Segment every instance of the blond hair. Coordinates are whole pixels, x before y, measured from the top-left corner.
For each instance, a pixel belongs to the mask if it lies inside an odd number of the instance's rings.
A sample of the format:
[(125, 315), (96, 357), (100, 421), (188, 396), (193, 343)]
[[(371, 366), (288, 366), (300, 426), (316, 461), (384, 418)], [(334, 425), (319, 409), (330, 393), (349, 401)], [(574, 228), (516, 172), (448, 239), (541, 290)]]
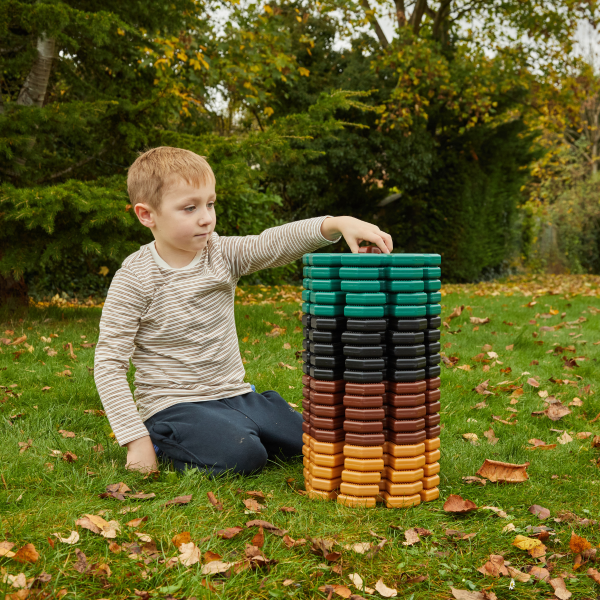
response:
[(128, 192), (132, 206), (142, 202), (157, 210), (159, 209), (162, 196), (166, 188), (173, 184), (177, 177), (181, 178), (187, 183), (195, 187), (199, 187), (215, 181), (214, 173), (205, 158), (191, 151), (173, 147), (164, 146), (151, 149), (140, 154), (129, 169), (127, 180)]

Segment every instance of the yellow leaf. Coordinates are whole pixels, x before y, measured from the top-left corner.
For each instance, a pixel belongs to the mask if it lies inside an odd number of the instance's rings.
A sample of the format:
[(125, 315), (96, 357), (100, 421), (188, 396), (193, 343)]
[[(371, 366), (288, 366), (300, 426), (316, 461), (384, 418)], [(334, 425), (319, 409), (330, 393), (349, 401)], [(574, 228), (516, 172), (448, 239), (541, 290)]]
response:
[(106, 276), (109, 272), (109, 271), (108, 267), (104, 266), (101, 266), (98, 273), (103, 276)]
[(270, 116), (273, 114), (274, 114), (274, 110), (270, 107), (265, 107), (264, 112), (265, 115)]
[(303, 67), (299, 67), (298, 71), (301, 76), (306, 76), (307, 78), (310, 74), (310, 71), (307, 69)]
[(121, 36), (125, 35), (125, 31), (123, 29), (119, 28), (117, 30), (118, 35), (122, 35)]
[(540, 540), (526, 537), (521, 535), (517, 535), (513, 543), (513, 545), (520, 549), (525, 550), (530, 550), (537, 547), (542, 545), (542, 542)]

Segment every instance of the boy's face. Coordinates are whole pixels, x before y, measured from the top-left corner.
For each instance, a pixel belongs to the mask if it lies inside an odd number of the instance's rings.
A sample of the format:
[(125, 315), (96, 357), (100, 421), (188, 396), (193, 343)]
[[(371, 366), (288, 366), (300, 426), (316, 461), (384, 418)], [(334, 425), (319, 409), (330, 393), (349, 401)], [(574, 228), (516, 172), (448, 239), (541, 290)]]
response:
[(165, 188), (158, 211), (142, 203), (135, 205), (135, 211), (142, 224), (151, 228), (157, 242), (173, 250), (195, 253), (203, 249), (215, 228), (216, 224), (215, 204), (216, 198), (214, 181), (206, 184), (200, 188), (193, 187), (183, 180), (179, 178)]

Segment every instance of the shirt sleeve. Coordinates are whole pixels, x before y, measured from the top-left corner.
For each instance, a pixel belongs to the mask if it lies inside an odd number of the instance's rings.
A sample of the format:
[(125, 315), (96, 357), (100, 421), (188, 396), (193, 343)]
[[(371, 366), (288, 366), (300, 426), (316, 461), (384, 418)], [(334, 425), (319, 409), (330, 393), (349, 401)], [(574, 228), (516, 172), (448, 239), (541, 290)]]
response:
[(131, 441), (146, 436), (148, 432), (137, 410), (127, 379), (128, 365), (134, 349), (134, 341), (139, 327), (140, 319), (145, 310), (148, 301), (143, 296), (141, 283), (129, 269), (121, 268), (116, 273), (110, 286), (101, 316), (99, 338), (96, 348), (94, 374), (96, 386), (111, 427), (119, 444), (122, 446)]
[(229, 265), (233, 276), (237, 278), (262, 269), (285, 265), (298, 259), (304, 254), (335, 242), (327, 239), (321, 233), (321, 224), (328, 217), (326, 216), (294, 222), (265, 230), (260, 235), (220, 237), (221, 251), (225, 260)]

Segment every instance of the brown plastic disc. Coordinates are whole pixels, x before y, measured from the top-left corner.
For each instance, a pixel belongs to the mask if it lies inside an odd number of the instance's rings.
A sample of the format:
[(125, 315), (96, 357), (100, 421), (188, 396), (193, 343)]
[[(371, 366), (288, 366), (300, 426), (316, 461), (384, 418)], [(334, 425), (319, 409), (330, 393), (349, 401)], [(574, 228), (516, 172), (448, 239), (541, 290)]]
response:
[(437, 389), (431, 390), (427, 390), (425, 393), (426, 402), (432, 402), (439, 401), (441, 396), (441, 391), (438, 387)]
[(440, 377), (436, 377), (434, 378), (430, 378), (425, 380), (427, 385), (427, 389), (430, 390), (437, 389), (441, 386), (441, 381)]
[(369, 408), (364, 408), (346, 407), (345, 412), (345, 418), (350, 420), (369, 421), (381, 420), (386, 416), (383, 407)]
[(435, 438), (439, 436), (441, 432), (441, 426), (437, 425), (432, 427), (428, 427), (425, 429), (426, 435), (426, 439), (431, 439)]
[(343, 404), (329, 405), (322, 405), (312, 402), (310, 411), (311, 413), (320, 417), (330, 417), (334, 418), (339, 417), (343, 417), (345, 414), (345, 408)]
[(303, 410), (310, 411), (310, 407), (311, 403), (309, 399), (303, 398), (302, 403)]
[(313, 403), (317, 404), (328, 405), (341, 405), (343, 402), (343, 393), (339, 392), (338, 393), (318, 392), (314, 390), (311, 390), (310, 395), (310, 399)]
[(418, 381), (414, 382), (388, 382), (387, 388), (388, 392), (392, 392), (396, 394), (418, 394), (424, 392), (427, 388), (425, 381)]
[(387, 441), (391, 442), (398, 445), (406, 445), (417, 444), (424, 441), (426, 438), (426, 433), (424, 429), (410, 433), (398, 432), (387, 430)]
[(414, 419), (424, 417), (427, 413), (427, 409), (425, 404), (419, 406), (413, 407), (405, 407), (389, 406), (387, 411), (387, 415), (396, 419)]
[(376, 396), (368, 396), (350, 395), (346, 394), (343, 398), (343, 402), (344, 406), (348, 407), (367, 408), (375, 407), (379, 407), (383, 406), (384, 402), (384, 395)]
[(428, 403), (426, 405), (427, 414), (433, 414), (438, 413), (441, 409), (441, 404), (438, 400), (438, 402), (434, 402)]
[(343, 423), (343, 427), (344, 431), (348, 432), (365, 433), (374, 433), (383, 431), (383, 420), (375, 421), (358, 421), (346, 419)]
[(311, 426), (312, 426), (318, 429), (322, 429), (333, 430), (342, 428), (344, 421), (344, 417), (330, 418), (332, 417), (320, 417), (312, 413), (311, 412), (310, 419)]
[(425, 421), (426, 427), (432, 427), (438, 425), (439, 425), (441, 419), (439, 413), (435, 413), (433, 414), (429, 414), (425, 416)]
[(310, 411), (303, 411), (302, 414), (303, 420), (307, 422), (310, 422)]
[(339, 392), (343, 392), (345, 387), (345, 381), (343, 380), (328, 381), (311, 378), (310, 384), (310, 388), (318, 392), (334, 393)]
[(304, 374), (302, 376), (302, 384), (306, 386), (309, 386), (312, 378), (308, 375)]
[(385, 385), (382, 383), (366, 383), (362, 384), (358, 383), (351, 383), (347, 382), (345, 386), (346, 394), (352, 395), (367, 396), (381, 396), (385, 391)]
[(425, 403), (425, 393), (411, 394), (396, 394), (392, 392), (387, 392), (385, 398), (386, 404), (399, 407), (410, 407), (422, 405)]
[(303, 421), (302, 426), (302, 428), (303, 432), (309, 435), (311, 435), (311, 427), (309, 422)]
[[(395, 419), (391, 417), (387, 417), (387, 428), (392, 431), (397, 432), (413, 432), (421, 430), (425, 428), (425, 419), (423, 418), (402, 420)], [(311, 424), (312, 422), (312, 416), (311, 418)]]
[(349, 432), (345, 434), (345, 443), (360, 446), (377, 446), (381, 445), (385, 442), (385, 438), (383, 433), (368, 433), (364, 434), (353, 432)]
[(304, 398), (310, 398), (310, 391), (311, 393), (310, 387), (306, 386), (304, 386), (302, 390), (302, 394)]
[(336, 430), (328, 430), (316, 429), (313, 427), (311, 427), (311, 436), (316, 440), (320, 442), (327, 442), (332, 443), (344, 441), (345, 436), (345, 432), (341, 428)]

